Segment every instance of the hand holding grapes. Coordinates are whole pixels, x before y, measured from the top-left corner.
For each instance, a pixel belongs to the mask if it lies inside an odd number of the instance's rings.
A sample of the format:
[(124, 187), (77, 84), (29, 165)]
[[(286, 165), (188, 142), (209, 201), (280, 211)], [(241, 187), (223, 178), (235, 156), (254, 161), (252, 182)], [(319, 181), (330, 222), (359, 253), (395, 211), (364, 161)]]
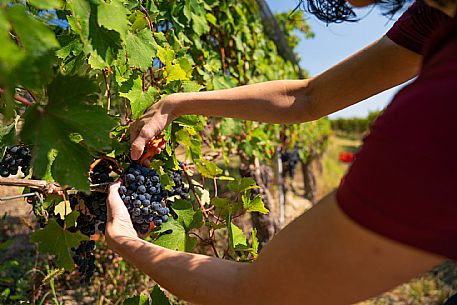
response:
[(116, 248), (116, 245), (120, 244), (124, 238), (131, 239), (137, 239), (138, 237), (137, 233), (134, 228), (131, 220), (130, 215), (126, 207), (119, 194), (119, 189), (122, 183), (118, 182), (113, 184), (109, 186), (109, 193), (107, 199), (107, 223), (105, 235), (106, 235), (106, 240), (110, 248)]

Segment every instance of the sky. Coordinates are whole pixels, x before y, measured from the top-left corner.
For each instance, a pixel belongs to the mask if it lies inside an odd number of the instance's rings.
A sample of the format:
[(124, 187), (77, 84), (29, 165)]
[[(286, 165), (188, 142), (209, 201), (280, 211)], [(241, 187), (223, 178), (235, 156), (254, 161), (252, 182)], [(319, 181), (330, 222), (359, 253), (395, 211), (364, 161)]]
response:
[[(307, 17), (312, 30), (315, 34), (315, 38), (307, 39), (303, 38), (296, 50), (299, 54), (301, 58), (301, 66), (307, 70), (311, 76), (315, 76), (384, 35), (399, 16), (394, 16), (393, 20), (381, 15), (380, 11), (376, 8), (369, 8), (356, 11), (358, 17), (364, 16), (359, 22), (348, 22), (337, 24), (331, 24), (327, 26), (324, 22), (318, 20), (313, 16)], [(343, 117), (366, 116), (370, 111), (383, 109), (387, 105), (399, 88), (392, 88), (357, 104), (330, 115), (331, 118)], [(297, 0), (266, 0), (271, 9), (274, 13), (291, 10), (296, 7)]]

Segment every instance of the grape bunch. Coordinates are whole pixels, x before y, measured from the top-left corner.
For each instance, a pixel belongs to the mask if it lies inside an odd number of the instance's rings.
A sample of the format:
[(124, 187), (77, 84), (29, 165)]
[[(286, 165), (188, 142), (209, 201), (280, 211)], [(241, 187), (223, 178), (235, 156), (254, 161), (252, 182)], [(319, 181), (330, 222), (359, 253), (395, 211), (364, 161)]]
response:
[(287, 164), (287, 170), (290, 177), (294, 178), (295, 174), (296, 167), (298, 163), (300, 160), (299, 152), (299, 148), (297, 143), (292, 151), (288, 151), (281, 153), (281, 160), (282, 162)]
[(96, 248), (95, 241), (91, 240), (81, 242), (79, 246), (74, 251), (73, 259), (77, 267), (80, 274), (80, 282), (84, 284), (89, 283), (95, 271), (96, 266), (95, 263), (95, 256), (94, 252)]
[[(72, 210), (78, 209), (80, 213), (76, 221), (76, 226), (68, 229), (71, 232), (75, 232), (79, 231), (83, 234), (89, 237), (96, 233), (97, 216), (91, 213), (94, 211), (93, 202), (96, 202), (90, 197), (95, 195), (93, 194), (87, 195), (83, 193), (78, 193), (70, 197), (70, 205)], [(76, 249), (72, 247), (73, 255), (73, 260), (77, 267), (80, 277), (80, 283), (85, 284), (89, 283), (95, 271), (95, 256), (94, 252), (95, 248), (95, 241), (91, 240), (87, 241), (82, 241)], [(105, 204), (105, 223), (106, 221), (106, 202)]]
[(30, 162), (32, 157), (30, 151), (26, 147), (22, 146), (13, 146), (11, 147), (7, 147), (4, 154), (2, 159), (0, 162), (0, 176), (4, 177), (8, 177), (11, 175), (16, 175), (18, 172), (20, 166), (22, 172), (26, 177), (30, 171)]
[(129, 212), (135, 229), (141, 234), (147, 234), (152, 225), (159, 226), (168, 221), (170, 211), (168, 207), (164, 206), (164, 203), (167, 193), (162, 187), (160, 183), (160, 179), (156, 171), (151, 170), (134, 162), (126, 171), (125, 180), (125, 184), (119, 188), (119, 193)]
[(185, 187), (185, 186), (182, 179), (182, 175), (180, 171), (174, 171), (171, 173), (171, 177), (175, 185), (172, 189), (169, 195), (169, 196), (173, 196), (178, 195), (182, 199), (187, 200), (190, 198), (189, 193), (189, 188)]
[[(70, 197), (70, 205), (72, 210), (78, 210), (80, 213), (76, 222), (76, 227), (68, 229), (73, 232), (79, 231), (83, 234), (89, 237), (93, 235), (98, 231), (104, 233), (106, 228), (107, 214), (106, 198), (107, 194), (99, 192), (93, 192), (86, 194), (82, 192), (78, 192), (77, 194)], [(73, 259), (79, 271), (81, 284), (85, 284), (89, 283), (95, 271), (95, 241), (82, 241), (78, 248), (73, 249)], [(91, 183), (99, 183), (114, 182), (113, 178), (109, 176), (111, 169), (109, 163), (104, 160), (100, 160), (92, 169), (90, 173), (90, 179)]]

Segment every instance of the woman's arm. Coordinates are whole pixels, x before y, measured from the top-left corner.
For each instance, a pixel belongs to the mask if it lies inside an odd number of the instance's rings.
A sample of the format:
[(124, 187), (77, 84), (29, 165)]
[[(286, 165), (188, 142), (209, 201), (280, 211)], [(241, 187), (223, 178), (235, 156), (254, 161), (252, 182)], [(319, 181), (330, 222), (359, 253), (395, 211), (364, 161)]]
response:
[(330, 194), (308, 212), (298, 218), (279, 233), (262, 251), (256, 261), (250, 264), (233, 262), (206, 256), (169, 250), (146, 242), (138, 238), (131, 224), (128, 212), (120, 198), (117, 191), (119, 184), (111, 185), (108, 203), (108, 221), (106, 235), (109, 246), (155, 280), (163, 287), (175, 295), (194, 304), (209, 305), (239, 304), (243, 305), (312, 304), (352, 304), (376, 295), (393, 287), (429, 269), (443, 261), (443, 258), (393, 241), (369, 231), (350, 220), (338, 207), (334, 193)]
[(319, 75), (313, 78), (305, 80), (279, 80), (237, 87), (230, 89), (202, 92), (172, 94), (150, 108), (132, 129), (132, 136), (134, 140), (132, 148), (132, 158), (136, 160), (140, 157), (146, 142), (161, 131), (177, 116), (188, 114), (196, 114), (208, 116), (221, 116), (272, 123), (296, 123), (314, 120), (358, 102), (389, 88), (407, 81), (417, 74), (419, 67), (421, 56), (396, 44), (384, 35), (384, 37), (340, 63)]

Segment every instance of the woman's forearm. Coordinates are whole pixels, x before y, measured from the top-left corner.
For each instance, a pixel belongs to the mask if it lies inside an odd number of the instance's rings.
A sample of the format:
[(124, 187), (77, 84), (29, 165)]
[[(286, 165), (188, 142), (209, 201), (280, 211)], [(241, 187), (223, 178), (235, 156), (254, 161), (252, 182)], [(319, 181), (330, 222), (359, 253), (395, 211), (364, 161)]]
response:
[(279, 123), (283, 124), (298, 123), (314, 120), (356, 103), (408, 80), (415, 76), (419, 68), (421, 56), (398, 45), (385, 36), (352, 56), (317, 76), (306, 80), (282, 80), (265, 82), (228, 89), (203, 92), (173, 94), (165, 99), (171, 107), (174, 116), (189, 114), (228, 117), (271, 123)]
[(245, 287), (243, 279), (249, 265), (196, 254), (179, 252), (163, 248), (137, 238), (125, 237), (119, 237), (114, 248), (118, 253), (132, 263), (141, 270), (150, 276), (163, 287), (175, 295), (195, 304), (217, 304), (221, 305), (228, 304), (240, 304), (240, 293)]
[(308, 108), (309, 98), (307, 94), (307, 87), (309, 80), (278, 80), (222, 90), (179, 94), (174, 94), (168, 97), (168, 102), (173, 105), (173, 112), (175, 116), (190, 114), (196, 114), (208, 116), (219, 116), (236, 118), (271, 123), (281, 123), (285, 124), (294, 123), (298, 123), (315, 119), (311, 114)]

